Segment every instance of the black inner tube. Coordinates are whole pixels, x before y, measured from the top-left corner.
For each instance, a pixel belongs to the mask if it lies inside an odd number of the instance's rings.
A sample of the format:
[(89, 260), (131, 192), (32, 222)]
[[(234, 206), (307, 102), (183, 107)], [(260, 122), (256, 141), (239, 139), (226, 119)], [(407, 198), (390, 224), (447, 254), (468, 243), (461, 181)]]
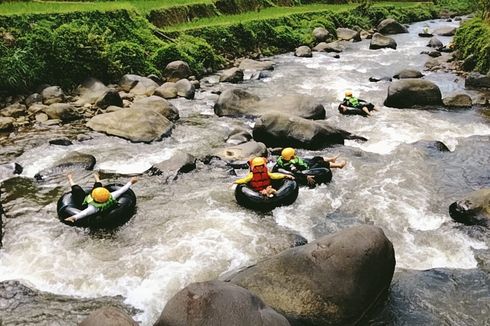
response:
[(238, 185), (235, 191), (235, 197), (239, 205), (248, 208), (260, 211), (269, 211), (276, 207), (290, 205), (297, 199), (299, 187), (295, 180), (284, 179), (283, 180), (273, 181), (272, 186), (277, 190), (276, 194), (272, 197), (263, 196), (258, 192), (245, 185)]

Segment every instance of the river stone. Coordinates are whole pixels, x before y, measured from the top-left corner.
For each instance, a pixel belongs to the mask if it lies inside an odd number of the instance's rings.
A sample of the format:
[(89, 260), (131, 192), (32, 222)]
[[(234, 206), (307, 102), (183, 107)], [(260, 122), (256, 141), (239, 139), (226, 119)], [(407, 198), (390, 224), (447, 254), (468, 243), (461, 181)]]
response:
[(487, 75), (483, 75), (479, 73), (475, 72), (469, 74), (465, 80), (465, 87), (468, 88), (490, 88), (490, 77), (487, 73)]
[(7, 117), (18, 118), (27, 114), (27, 109), (25, 105), (18, 103), (14, 103), (2, 109), (0, 109), (0, 116)]
[(335, 144), (343, 144), (345, 139), (358, 139), (365, 140), (364, 138), (355, 136), (344, 130), (338, 129), (329, 125), (323, 121), (314, 121), (295, 116), (278, 113), (268, 113), (257, 119), (253, 131), (254, 140), (263, 142), (269, 147), (293, 147), (309, 149), (318, 149)]
[(468, 194), (464, 198), (452, 203), (449, 207), (449, 213), (452, 218), (457, 221), (466, 224), (471, 225), (473, 224), (490, 226), (490, 187), (485, 189), (481, 189)]
[(95, 102), (95, 106), (101, 109), (105, 109), (111, 106), (123, 107), (123, 102), (118, 92), (114, 89), (109, 89), (103, 93)]
[(352, 40), (355, 42), (361, 41), (361, 39), (360, 32), (347, 28), (337, 28), (336, 31), (337, 37), (339, 40), (343, 40), (348, 41)]
[(428, 47), (437, 48), (441, 48), (443, 47), (443, 43), (437, 38), (436, 37), (432, 37), (427, 45)]
[(285, 316), (295, 325), (355, 325), (389, 288), (395, 268), (395, 259), (393, 246), (379, 227), (367, 225), (360, 225), (343, 230), (331, 235), (324, 236), (304, 246), (288, 249), (277, 255), (259, 262), (230, 276), (224, 276), (223, 280), (242, 286), (261, 298), (265, 303)]
[(81, 115), (72, 104), (68, 103), (55, 103), (48, 106), (44, 111), (50, 119), (58, 119), (64, 122), (68, 122), (76, 120), (81, 118)]
[(369, 77), (368, 81), (369, 80), (371, 82), (387, 81), (391, 82), (392, 80), (392, 78), (390, 77)]
[(390, 37), (384, 36), (383, 35), (379, 33), (375, 33), (372, 38), (371, 40), (369, 49), (373, 50), (377, 49), (388, 48), (396, 49), (397, 48), (397, 44), (395, 40)]
[(154, 95), (162, 97), (166, 99), (172, 99), (177, 97), (177, 92), (176, 83), (172, 82), (166, 82), (159, 87), (155, 90)]
[(60, 103), (64, 101), (65, 99), (65, 95), (61, 87), (57, 86), (51, 86), (44, 88), (41, 93), (42, 98), (43, 100), (43, 104), (48, 105), (55, 103)]
[(214, 107), (214, 111), (216, 115), (221, 116), (232, 116), (236, 117), (246, 115), (256, 116), (255, 108), (260, 98), (244, 90), (236, 88), (231, 88), (227, 89), (221, 93)]
[(179, 113), (177, 109), (171, 103), (164, 99), (160, 97), (156, 96), (149, 96), (151, 97), (146, 97), (135, 100), (132, 105), (130, 109), (137, 110), (149, 110), (154, 111), (162, 115), (166, 118), (171, 121), (175, 121), (179, 119)]
[(168, 302), (154, 326), (202, 326), (206, 325), (237, 326), (289, 326), (290, 324), (285, 317), (279, 314), (267, 305), (258, 297), (247, 290), (234, 284), (215, 280), (206, 282), (192, 283), (179, 292)]
[(327, 41), (328, 38), (330, 33), (323, 27), (318, 27), (313, 30), (312, 35), (315, 40), (316, 43), (323, 42)]
[(24, 102), (27, 107), (30, 107), (32, 104), (37, 103), (41, 103), (42, 101), (42, 96), (38, 93), (33, 93), (26, 98)]
[(138, 326), (139, 324), (134, 321), (129, 315), (117, 308), (108, 306), (98, 309), (93, 312), (84, 320), (78, 326)]
[(242, 82), (244, 79), (244, 74), (243, 69), (235, 67), (225, 70), (221, 72), (219, 81), (221, 82), (238, 83)]
[(0, 131), (3, 132), (9, 131), (13, 129), (13, 122), (15, 121), (14, 118), (8, 117), (0, 117)]
[(395, 20), (390, 18), (386, 19), (385, 19), (378, 24), (377, 28), (376, 28), (378, 32), (384, 35), (392, 34), (407, 33), (409, 33), (408, 32), (407, 28), (399, 23)]
[(312, 57), (312, 51), (309, 46), (301, 46), (297, 48), (296, 47), (295, 53), (294, 55), (298, 57)]
[(173, 127), (173, 123), (155, 110), (145, 109), (140, 109), (126, 108), (121, 110), (114, 112), (97, 115), (87, 122), (87, 126), (93, 130), (120, 137), (127, 139), (133, 142), (150, 142), (161, 139), (162, 137), (169, 136)]
[(75, 151), (69, 153), (62, 158), (58, 160), (50, 167), (42, 170), (35, 174), (34, 178), (39, 181), (43, 180), (50, 177), (63, 174), (69, 171), (72, 172), (76, 170), (85, 170), (92, 171), (96, 163), (96, 159), (93, 155), (81, 153)]
[(78, 86), (77, 91), (79, 98), (76, 102), (76, 106), (77, 105), (83, 106), (87, 104), (93, 104), (105, 93), (110, 89), (107, 86), (99, 80), (94, 78), (87, 78), (82, 84)]
[(442, 103), (441, 97), (442, 97), (439, 87), (431, 81), (420, 79), (402, 79), (392, 83), (388, 88), (388, 95), (384, 103), (385, 106), (400, 108), (406, 108), (418, 105), (422, 106), (429, 105), (441, 105)]
[(135, 95), (140, 95), (149, 96), (153, 95), (155, 91), (159, 86), (159, 85), (152, 80), (148, 78), (144, 77), (140, 77), (142, 78), (131, 88), (131, 93)]
[(147, 172), (151, 175), (161, 175), (163, 174), (175, 180), (178, 174), (183, 173), (188, 173), (196, 168), (196, 159), (194, 156), (182, 151), (178, 150), (168, 159), (161, 162), (153, 165)]
[(267, 148), (262, 142), (251, 141), (234, 146), (224, 148), (216, 151), (215, 155), (223, 160), (231, 162), (239, 161), (243, 161), (244, 163), (253, 157), (260, 156), (267, 157), (268, 155)]
[(421, 78), (424, 76), (420, 71), (411, 69), (404, 69), (393, 76), (393, 78), (398, 79)]
[(456, 32), (456, 28), (454, 27), (441, 27), (443, 28), (436, 29), (434, 32), (434, 34), (441, 36), (454, 36)]
[(446, 107), (467, 108), (471, 107), (472, 105), (472, 100), (470, 96), (466, 94), (462, 93), (456, 93), (458, 94), (453, 94), (446, 96), (443, 100), (443, 102)]
[(119, 82), (119, 86), (123, 91), (128, 92), (144, 77), (137, 75), (131, 74), (127, 74), (123, 76)]
[(188, 80), (184, 78), (176, 82), (175, 87), (176, 85), (177, 94), (178, 96), (183, 97), (187, 99), (193, 99), (195, 95), (195, 88), (192, 83)]
[(167, 81), (174, 82), (178, 81), (178, 80), (190, 77), (192, 74), (191, 70), (189, 66), (186, 62), (182, 61), (178, 60), (180, 61), (174, 61), (169, 63), (165, 68), (163, 72), (163, 77), (165, 77)]
[(38, 113), (41, 112), (43, 112), (49, 107), (40, 103), (35, 103), (30, 106), (29, 105), (28, 111), (29, 115), (33, 115)]
[(231, 131), (226, 140), (226, 143), (229, 144), (233, 145), (237, 145), (248, 142), (252, 139), (252, 135), (251, 134), (248, 130), (241, 128), (236, 128)]
[(38, 122), (42, 123), (48, 121), (46, 120), (50, 120), (49, 119), (48, 115), (42, 112), (41, 113), (37, 113), (35, 116), (35, 120)]
[(249, 59), (243, 59), (240, 63), (239, 68), (245, 70), (258, 70), (256, 71), (265, 70), (274, 70), (274, 62), (272, 61), (260, 61)]
[(339, 53), (343, 51), (345, 49), (344, 48), (343, 44), (339, 41), (336, 41), (328, 43), (322, 42), (320, 43), (313, 48), (313, 51), (324, 52), (332, 52)]

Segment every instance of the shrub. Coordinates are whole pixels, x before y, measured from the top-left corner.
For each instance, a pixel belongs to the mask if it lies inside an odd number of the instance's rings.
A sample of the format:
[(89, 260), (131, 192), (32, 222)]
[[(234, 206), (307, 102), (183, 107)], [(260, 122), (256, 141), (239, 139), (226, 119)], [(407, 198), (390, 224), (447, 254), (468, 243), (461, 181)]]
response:
[(119, 41), (109, 46), (107, 54), (108, 64), (109, 64), (108, 71), (112, 79), (118, 79), (123, 75), (127, 73), (140, 74), (147, 74), (153, 71), (152, 66), (146, 59), (147, 54), (144, 48), (140, 45), (130, 41)]

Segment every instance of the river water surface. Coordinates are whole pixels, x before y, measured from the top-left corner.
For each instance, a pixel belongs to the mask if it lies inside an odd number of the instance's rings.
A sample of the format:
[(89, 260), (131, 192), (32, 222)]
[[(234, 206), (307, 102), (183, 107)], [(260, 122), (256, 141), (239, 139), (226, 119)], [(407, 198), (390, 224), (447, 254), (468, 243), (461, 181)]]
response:
[[(339, 59), (316, 52), (313, 58), (297, 58), (290, 53), (270, 58), (277, 63), (271, 77), (264, 80), (250, 80), (238, 86), (262, 97), (300, 93), (312, 95), (323, 102), (330, 124), (369, 138), (365, 143), (349, 141), (344, 145), (317, 151), (298, 151), (303, 156), (339, 154), (349, 162), (343, 170), (335, 170), (332, 183), (312, 189), (301, 189), (298, 199), (292, 206), (279, 208), (266, 215), (240, 208), (236, 203), (230, 186), (235, 178), (228, 169), (198, 162), (197, 169), (169, 183), (158, 177), (141, 176), (134, 189), (138, 197), (137, 213), (131, 221), (116, 232), (109, 234), (93, 233), (61, 224), (56, 217), (56, 199), (69, 188), (62, 176), (40, 183), (31, 180), (34, 174), (72, 151), (93, 154), (97, 160), (96, 169), (122, 174), (138, 174), (170, 156), (177, 148), (201, 158), (224, 146), (225, 136), (236, 126), (253, 126), (253, 120), (219, 118), (212, 113), (216, 96), (204, 90), (196, 95), (196, 100), (174, 100), (182, 115), (171, 137), (151, 144), (137, 144), (93, 132), (82, 126), (68, 126), (52, 129), (37, 129), (12, 135), (2, 140), (1, 163), (15, 160), (25, 168), (22, 177), (5, 181), (2, 186), (2, 200), (8, 217), (4, 221), (4, 245), (0, 252), (0, 280), (20, 279), (38, 289), (60, 294), (88, 297), (123, 294), (127, 303), (142, 311), (135, 317), (144, 325), (151, 325), (158, 317), (166, 302), (178, 291), (191, 282), (213, 279), (226, 272), (277, 253), (290, 245), (289, 235), (296, 232), (310, 241), (349, 226), (365, 223), (380, 226), (393, 243), (396, 252), (397, 270), (388, 303), (373, 315), (369, 323), (411, 325), (437, 321), (441, 324), (482, 325), (489, 323), (489, 237), (484, 229), (457, 225), (448, 217), (448, 205), (460, 196), (475, 189), (490, 186), (490, 120), (478, 107), (467, 110), (437, 110), (393, 109), (382, 106), (389, 82), (369, 83), (369, 76), (390, 76), (407, 67), (422, 71), (428, 56), (420, 54), (429, 40), (416, 36), (426, 23), (431, 28), (457, 26), (457, 22), (432, 21), (412, 24), (409, 34), (394, 35), (399, 49), (368, 51), (369, 41), (350, 43)], [(352, 89), (356, 95), (376, 104), (381, 110), (371, 118), (341, 116), (336, 109), (345, 89)], [(451, 73), (425, 72), (425, 78), (436, 83), (444, 95), (464, 88), (464, 80)], [(83, 133), (93, 138), (67, 147), (49, 145), (46, 141), (61, 135), (73, 139)], [(445, 142), (451, 152), (439, 152), (421, 140)], [(90, 172), (74, 175), (81, 184), (90, 184)], [(126, 182), (125, 177), (104, 180)], [(476, 92), (467, 91), (474, 99), (480, 95)], [(439, 37), (446, 45), (451, 38)], [(477, 301), (480, 306), (477, 310), (471, 303)], [(437, 269), (426, 274), (417, 271)], [(456, 294), (464, 292), (464, 300)]]

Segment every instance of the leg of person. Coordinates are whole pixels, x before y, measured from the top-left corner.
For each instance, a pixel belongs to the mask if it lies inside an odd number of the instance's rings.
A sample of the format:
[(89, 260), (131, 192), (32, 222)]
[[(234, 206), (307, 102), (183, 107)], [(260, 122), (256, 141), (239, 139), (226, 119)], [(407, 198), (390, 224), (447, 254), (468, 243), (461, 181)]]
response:
[(330, 162), (330, 168), (337, 168), (341, 169), (345, 167), (346, 163), (346, 161), (341, 161), (337, 162)]
[(276, 189), (275, 190), (272, 186), (269, 186), (266, 188), (267, 194), (268, 197), (273, 197), (276, 193), (277, 192)]
[(73, 201), (77, 207), (81, 207), (84, 200), (86, 196), (85, 191), (78, 185), (74, 184), (71, 188), (71, 192), (73, 200)]
[(365, 105), (363, 108), (362, 106), (362, 111), (366, 113), (366, 115), (370, 116), (372, 115), (369, 110)]
[(336, 162), (336, 161), (339, 156), (338, 153), (337, 155), (330, 157), (325, 157), (322, 159), (326, 162)]

